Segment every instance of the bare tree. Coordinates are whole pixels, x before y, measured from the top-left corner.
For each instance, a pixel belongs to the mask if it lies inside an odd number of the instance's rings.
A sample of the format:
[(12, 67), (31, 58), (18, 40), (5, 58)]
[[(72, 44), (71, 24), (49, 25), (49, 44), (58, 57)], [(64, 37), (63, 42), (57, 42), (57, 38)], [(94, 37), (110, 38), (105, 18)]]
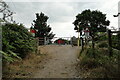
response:
[(6, 20), (11, 19), (9, 20), (13, 22), (13, 16), (12, 18), (13, 12), (9, 10), (9, 6), (2, 0), (0, 0), (0, 13), (4, 14), (3, 15), (2, 19), (1, 17), (0, 19), (5, 20), (3, 21), (8, 21)]

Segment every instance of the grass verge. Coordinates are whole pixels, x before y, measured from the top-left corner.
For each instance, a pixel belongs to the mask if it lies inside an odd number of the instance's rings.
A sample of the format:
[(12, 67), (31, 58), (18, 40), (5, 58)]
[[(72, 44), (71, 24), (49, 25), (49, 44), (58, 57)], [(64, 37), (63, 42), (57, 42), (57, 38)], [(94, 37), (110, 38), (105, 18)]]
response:
[(16, 61), (12, 63), (9, 63), (3, 62), (3, 78), (32, 78), (33, 77), (33, 73), (34, 75), (38, 69), (43, 69), (44, 67), (44, 66), (40, 64), (40, 63), (44, 61), (44, 58), (45, 60), (47, 55), (45, 54), (36, 54), (32, 53), (28, 55), (27, 55), (25, 59), (24, 57), (24, 59), (20, 61)]
[(107, 56), (109, 55), (108, 53), (108, 49), (106, 48), (98, 48), (98, 47), (93, 50), (92, 48), (88, 47), (87, 46), (81, 54), (80, 52), (80, 61), (78, 65), (79, 65), (79, 70), (82, 72), (80, 72), (81, 74), (80, 75), (84, 78), (119, 78), (120, 73), (118, 71), (119, 69), (118, 64), (119, 60), (118, 62), (118, 58), (120, 55), (117, 53), (120, 53), (120, 51), (116, 50), (112, 50), (113, 52), (113, 56), (111, 57)]

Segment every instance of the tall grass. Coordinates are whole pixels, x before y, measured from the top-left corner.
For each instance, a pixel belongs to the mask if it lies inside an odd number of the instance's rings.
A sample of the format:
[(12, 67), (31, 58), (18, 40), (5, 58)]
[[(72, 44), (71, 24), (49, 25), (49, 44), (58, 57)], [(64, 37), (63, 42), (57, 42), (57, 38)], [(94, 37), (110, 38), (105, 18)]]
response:
[(111, 57), (107, 56), (109, 55), (108, 53), (108, 49), (106, 48), (96, 48), (93, 50), (92, 48), (88, 47), (81, 53), (80, 58), (80, 63), (79, 65), (84, 69), (82, 70), (86, 70), (86, 69), (90, 71), (90, 74), (86, 77), (93, 78), (117, 78), (119, 77), (118, 68), (118, 56), (120, 56), (118, 53), (120, 53), (120, 51), (116, 50), (113, 50), (113, 56)]

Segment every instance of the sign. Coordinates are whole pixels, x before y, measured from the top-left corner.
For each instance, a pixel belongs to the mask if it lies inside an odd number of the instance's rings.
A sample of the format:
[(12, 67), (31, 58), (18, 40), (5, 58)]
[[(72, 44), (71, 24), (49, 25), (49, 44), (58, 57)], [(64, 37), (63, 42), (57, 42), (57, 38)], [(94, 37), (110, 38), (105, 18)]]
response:
[(29, 31), (32, 33), (36, 33), (36, 30), (32, 29)]
[(85, 38), (89, 38), (89, 32), (90, 32), (88, 28), (87, 27), (84, 31), (85, 35)]

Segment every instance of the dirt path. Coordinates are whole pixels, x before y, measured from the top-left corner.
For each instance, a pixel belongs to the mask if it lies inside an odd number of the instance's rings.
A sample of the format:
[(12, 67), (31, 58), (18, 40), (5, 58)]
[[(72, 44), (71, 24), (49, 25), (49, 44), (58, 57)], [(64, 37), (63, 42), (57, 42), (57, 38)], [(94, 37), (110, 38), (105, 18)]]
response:
[(34, 78), (74, 78), (78, 77), (78, 73), (76, 69), (75, 69), (77, 62), (77, 57), (80, 50), (79, 51), (79, 47), (72, 47), (69, 45), (63, 45), (65, 46), (59, 45), (47, 45), (49, 46), (45, 46), (39, 47), (40, 51), (44, 54), (44, 53), (48, 55), (47, 56), (49, 59), (46, 60), (41, 63), (40, 63), (43, 67), (42, 69), (38, 70), (39, 71), (34, 74)]

